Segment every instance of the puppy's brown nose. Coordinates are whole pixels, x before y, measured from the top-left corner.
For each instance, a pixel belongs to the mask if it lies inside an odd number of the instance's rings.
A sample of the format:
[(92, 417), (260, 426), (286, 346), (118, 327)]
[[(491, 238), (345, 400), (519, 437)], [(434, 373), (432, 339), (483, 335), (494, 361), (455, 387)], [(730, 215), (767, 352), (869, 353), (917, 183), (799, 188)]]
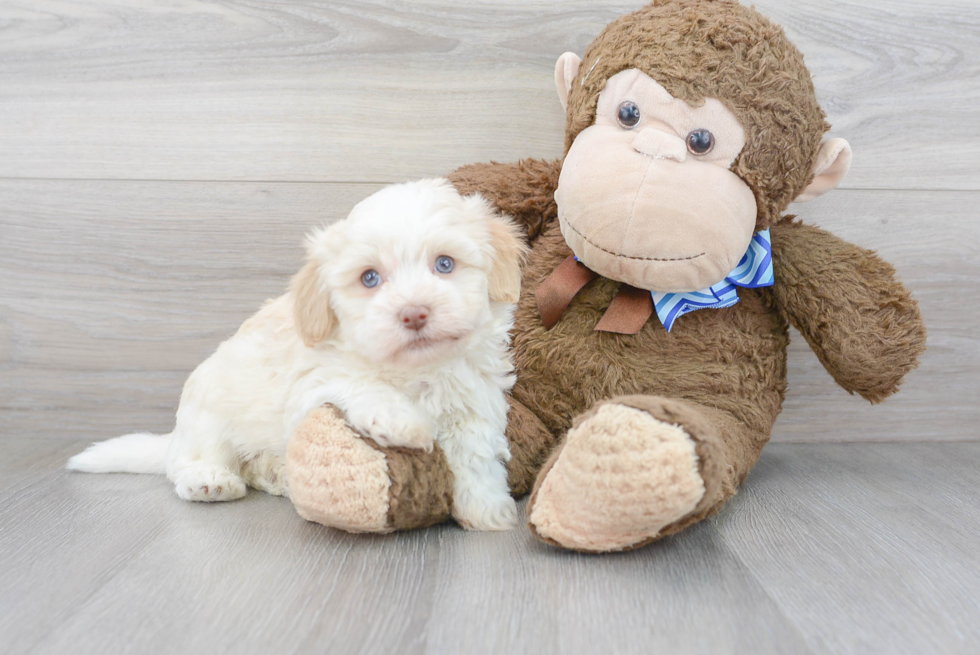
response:
[(410, 306), (404, 308), (399, 315), (404, 326), (409, 329), (418, 330), (425, 326), (429, 312), (429, 308), (422, 306)]

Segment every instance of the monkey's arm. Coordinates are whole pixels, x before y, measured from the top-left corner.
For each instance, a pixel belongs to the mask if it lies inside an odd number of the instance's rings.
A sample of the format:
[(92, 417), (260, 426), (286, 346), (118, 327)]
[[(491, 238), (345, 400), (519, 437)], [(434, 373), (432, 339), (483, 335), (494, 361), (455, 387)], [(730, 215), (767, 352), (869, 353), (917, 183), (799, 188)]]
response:
[(514, 217), (519, 224), (526, 228), (529, 240), (533, 241), (547, 223), (557, 219), (557, 206), (554, 199), (554, 192), (557, 187), (560, 168), (560, 162), (534, 159), (526, 159), (516, 163), (502, 164), (493, 162), (465, 165), (447, 176), (461, 194), (466, 195), (480, 193), (499, 210)]
[(906, 287), (898, 280), (894, 268), (875, 253), (849, 243), (821, 229), (796, 222), (784, 221), (771, 228), (775, 276), (774, 295), (779, 311), (802, 334), (826, 369), (846, 391), (858, 394), (873, 403), (880, 402), (896, 391), (904, 375), (918, 365), (918, 356), (925, 350), (926, 332), (917, 304)]

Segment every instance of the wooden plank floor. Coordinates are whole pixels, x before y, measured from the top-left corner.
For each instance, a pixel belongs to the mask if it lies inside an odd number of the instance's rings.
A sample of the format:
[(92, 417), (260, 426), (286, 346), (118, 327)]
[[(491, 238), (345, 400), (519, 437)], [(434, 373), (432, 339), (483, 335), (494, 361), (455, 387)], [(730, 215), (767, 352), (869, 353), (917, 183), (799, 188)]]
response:
[(288, 3), (271, 0), (86, 0), (0, 0), (0, 653), (597, 653), (980, 653), (980, 309), (980, 20), (977, 0), (755, 0), (802, 49), (834, 131), (854, 145), (855, 162), (841, 190), (791, 211), (889, 259), (919, 299), (929, 330), (929, 351), (896, 398), (874, 408), (837, 388), (797, 334), (790, 350), (788, 399), (771, 444), (742, 492), (721, 515), (661, 544), (623, 555), (591, 557), (541, 547), (523, 528), (506, 534), (468, 534), (451, 525), (384, 537), (353, 536), (306, 524), (284, 500), (254, 493), (239, 502), (209, 507), (178, 502), (162, 477), (69, 475), (59, 467), (88, 441), (139, 429), (169, 431), (181, 384), (189, 371), (266, 298), (278, 294), (300, 262), (302, 235), (315, 225), (337, 219), (382, 184), (444, 173), (463, 163), (561, 155), (563, 119), (553, 86), (553, 62), (566, 49), (580, 53), (609, 20), (643, 5), (643, 0), (340, 0)]
[(586, 556), (541, 546), (524, 530), (493, 534), (467, 533), (452, 525), (382, 537), (346, 534), (302, 521), (286, 500), (253, 492), (241, 501), (207, 506), (179, 501), (161, 476), (71, 474), (58, 468), (78, 444), (58, 439), (27, 438), (10, 441), (0, 471), (0, 652), (7, 653), (432, 653), (836, 653), (975, 653), (980, 640), (980, 443), (866, 444), (773, 444), (743, 490), (720, 515), (683, 534), (639, 551), (611, 556)]

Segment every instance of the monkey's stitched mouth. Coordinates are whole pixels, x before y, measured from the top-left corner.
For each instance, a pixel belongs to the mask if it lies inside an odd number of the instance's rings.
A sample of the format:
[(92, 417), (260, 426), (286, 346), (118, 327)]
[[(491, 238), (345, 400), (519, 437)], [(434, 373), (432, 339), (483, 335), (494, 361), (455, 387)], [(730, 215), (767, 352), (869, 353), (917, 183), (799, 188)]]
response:
[(672, 262), (693, 260), (705, 255), (706, 251), (695, 255), (685, 257), (667, 258), (643, 257), (637, 257), (621, 254), (607, 249), (593, 242), (587, 237), (579, 231), (567, 220), (561, 219), (571, 230), (592, 246), (606, 253), (618, 258), (640, 261)]

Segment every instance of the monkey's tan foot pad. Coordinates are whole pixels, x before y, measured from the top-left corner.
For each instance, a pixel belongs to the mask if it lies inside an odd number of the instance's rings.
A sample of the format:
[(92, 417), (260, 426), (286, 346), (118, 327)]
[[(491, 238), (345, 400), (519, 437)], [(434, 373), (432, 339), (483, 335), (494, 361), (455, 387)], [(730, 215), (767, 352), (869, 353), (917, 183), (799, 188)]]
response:
[(654, 540), (664, 527), (676, 522), (694, 510), (705, 493), (694, 442), (683, 428), (656, 419), (645, 411), (615, 403), (602, 406), (591, 416), (570, 430), (562, 447), (546, 464), (528, 506), (528, 523), (535, 535), (553, 545), (584, 552), (603, 552), (623, 550)]
[(403, 448), (380, 449), (373, 441), (362, 438), (348, 426), (341, 412), (331, 405), (310, 412), (293, 435), (288, 446), (286, 463), (290, 497), (298, 513), (305, 519), (350, 532), (370, 532), (381, 533), (427, 526), (444, 521), (450, 517), (453, 479), (442, 451), (436, 448), (433, 453)]

